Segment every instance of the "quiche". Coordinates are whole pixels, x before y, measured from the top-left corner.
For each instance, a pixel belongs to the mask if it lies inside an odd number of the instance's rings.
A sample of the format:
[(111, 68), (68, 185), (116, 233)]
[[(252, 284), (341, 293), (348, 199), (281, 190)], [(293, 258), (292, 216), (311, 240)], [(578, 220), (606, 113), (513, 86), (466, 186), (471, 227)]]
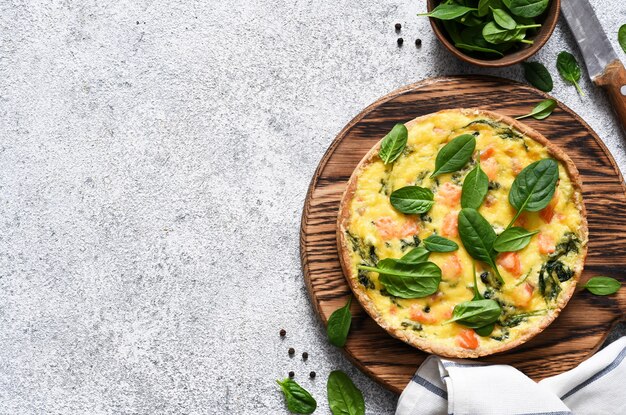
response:
[[(387, 136), (369, 151), (352, 174), (340, 205), (337, 228), (339, 254), (344, 274), (356, 298), (373, 319), (392, 335), (422, 350), (448, 357), (478, 357), (504, 351), (520, 345), (545, 329), (558, 315), (573, 294), (583, 268), (587, 250), (588, 233), (580, 176), (574, 164), (565, 153), (537, 132), (511, 118), (489, 111), (474, 109), (451, 109), (419, 117), (405, 124), (405, 143), (384, 143)], [(552, 167), (552, 187), (536, 183), (545, 179), (537, 165)], [(515, 204), (521, 194), (533, 194), (523, 207)], [(447, 158), (449, 168), (438, 166)], [(388, 153), (395, 150), (398, 154), (392, 157)]]

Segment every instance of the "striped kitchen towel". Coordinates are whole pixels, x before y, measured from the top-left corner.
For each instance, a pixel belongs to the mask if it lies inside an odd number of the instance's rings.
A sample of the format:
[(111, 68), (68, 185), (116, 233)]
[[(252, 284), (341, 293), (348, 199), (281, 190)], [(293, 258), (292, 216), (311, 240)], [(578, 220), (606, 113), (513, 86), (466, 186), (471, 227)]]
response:
[(626, 382), (626, 337), (622, 337), (572, 370), (536, 383), (515, 368), (505, 365), (486, 365), (468, 360), (454, 360), (431, 356), (424, 361), (401, 395), (397, 406), (396, 415), (505, 415), (583, 415), (626, 414), (626, 394), (623, 389)]

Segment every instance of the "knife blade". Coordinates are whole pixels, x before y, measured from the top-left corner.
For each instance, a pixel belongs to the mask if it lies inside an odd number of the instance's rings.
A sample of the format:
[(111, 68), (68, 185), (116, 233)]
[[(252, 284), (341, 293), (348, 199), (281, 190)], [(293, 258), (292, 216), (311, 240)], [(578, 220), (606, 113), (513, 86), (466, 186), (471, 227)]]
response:
[(611, 44), (606, 35), (601, 29), (602, 27), (593, 9), (588, 0), (565, 0), (561, 2), (561, 10), (579, 46), (585, 62), (589, 76), (593, 80), (602, 74), (608, 64), (618, 59), (616, 54)]
[(588, 0), (562, 0), (561, 5), (561, 10), (579, 46), (584, 59), (588, 74), (593, 83), (603, 88), (607, 93), (612, 106), (620, 121), (622, 128), (626, 133), (626, 69), (618, 58), (595, 13)]

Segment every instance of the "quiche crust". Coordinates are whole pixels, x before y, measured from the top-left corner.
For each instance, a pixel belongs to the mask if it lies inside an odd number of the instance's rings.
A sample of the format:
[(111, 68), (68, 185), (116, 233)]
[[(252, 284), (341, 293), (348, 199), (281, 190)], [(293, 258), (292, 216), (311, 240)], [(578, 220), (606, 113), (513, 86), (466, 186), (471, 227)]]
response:
[[(382, 140), (377, 143), (363, 158), (355, 169), (348, 182), (340, 204), (337, 223), (337, 239), (340, 262), (345, 276), (355, 296), (361, 305), (374, 320), (391, 335), (423, 351), (447, 357), (462, 358), (475, 358), (505, 351), (521, 345), (541, 332), (554, 321), (572, 296), (582, 273), (587, 251), (588, 231), (585, 208), (582, 197), (582, 184), (579, 172), (571, 159), (558, 147), (538, 132), (512, 118), (490, 111), (472, 108), (466, 109), (460, 108), (445, 110), (415, 118), (405, 124), (409, 131), (415, 125), (427, 120), (435, 115), (456, 113), (472, 117), (480, 117), (509, 126), (529, 139), (533, 140), (545, 147), (549, 155), (560, 163), (570, 178), (573, 190), (573, 202), (581, 217), (581, 223), (578, 232), (580, 239), (578, 256), (581, 265), (573, 269), (572, 282), (561, 292), (551, 308), (543, 316), (533, 318), (533, 324), (527, 326), (516, 338), (493, 347), (480, 346), (474, 349), (468, 349), (440, 342), (438, 338), (424, 338), (414, 331), (399, 328), (390, 323), (378, 309), (358, 280), (358, 276), (352, 263), (350, 243), (346, 235), (349, 226), (351, 214), (350, 206), (355, 196), (359, 177), (369, 165), (379, 160), (378, 153)], [(432, 154), (433, 161), (436, 154)]]

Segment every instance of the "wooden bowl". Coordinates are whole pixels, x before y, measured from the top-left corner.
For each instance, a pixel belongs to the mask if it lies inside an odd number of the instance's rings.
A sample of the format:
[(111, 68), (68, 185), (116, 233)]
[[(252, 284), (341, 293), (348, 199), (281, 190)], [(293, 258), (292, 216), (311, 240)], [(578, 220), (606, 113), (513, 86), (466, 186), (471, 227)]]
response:
[[(479, 59), (468, 55), (464, 52), (456, 48), (447, 35), (443, 27), (438, 19), (430, 18), (431, 25), (436, 36), (451, 53), (463, 61), (483, 67), (504, 67), (516, 64), (528, 59), (536, 53), (547, 41), (554, 31), (559, 16), (561, 0), (551, 0), (550, 6), (539, 19), (542, 26), (534, 37), (529, 38), (535, 42), (531, 45), (525, 45), (520, 49), (514, 52), (507, 54), (503, 57), (495, 59)], [(432, 11), (440, 2), (440, 0), (427, 0), (427, 6), (428, 12)]]

